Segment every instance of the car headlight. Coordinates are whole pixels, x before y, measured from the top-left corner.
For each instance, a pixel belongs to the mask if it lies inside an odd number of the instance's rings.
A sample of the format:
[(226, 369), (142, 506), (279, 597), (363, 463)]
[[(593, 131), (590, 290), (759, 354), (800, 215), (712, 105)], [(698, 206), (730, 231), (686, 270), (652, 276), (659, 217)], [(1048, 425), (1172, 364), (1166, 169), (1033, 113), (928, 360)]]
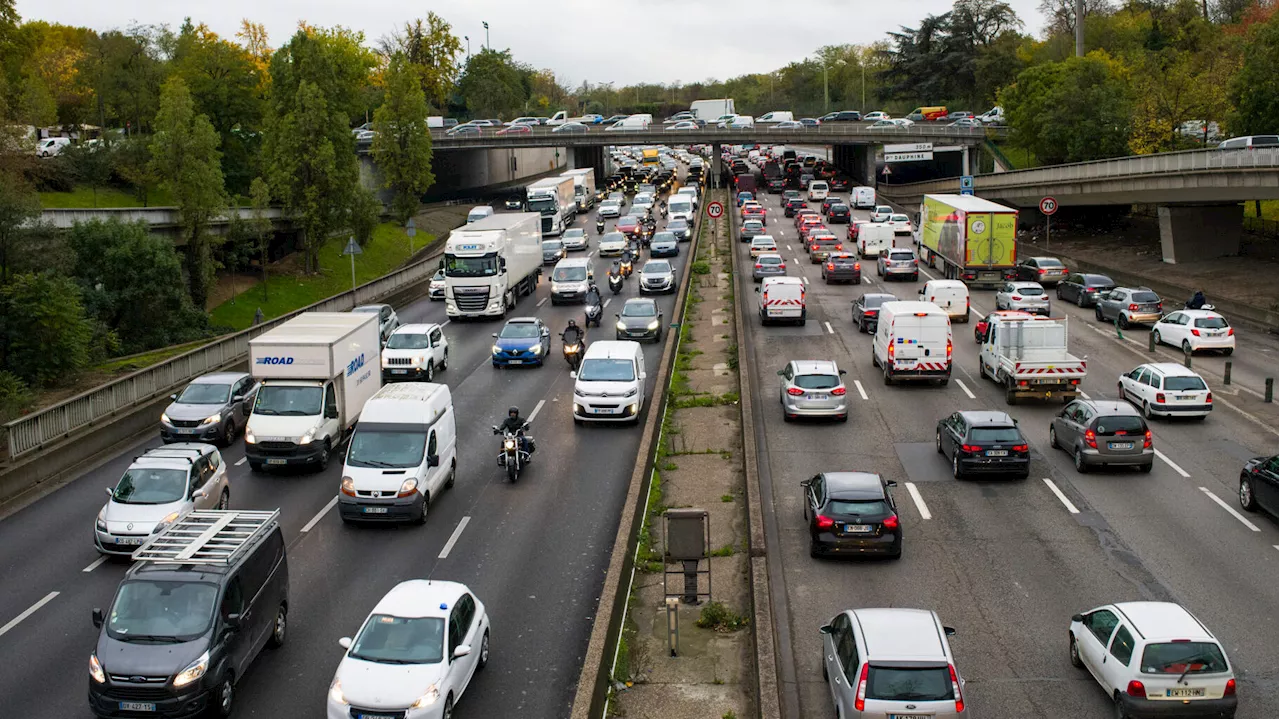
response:
[(428, 688), (426, 692), (413, 703), (409, 708), (422, 708), (430, 706), (438, 700), (439, 696), (438, 686), (434, 684)]
[(492, 355), (493, 354), (498, 354), (502, 351), (500, 347), (498, 345), (494, 344), (491, 348)]
[(619, 320), (616, 324), (616, 329), (620, 331), (624, 331), (628, 328), (625, 323)]
[(97, 682), (101, 684), (106, 682), (105, 673), (101, 666), (100, 662), (96, 656), (96, 654), (91, 654), (89, 662), (89, 671), (92, 678)]
[(216, 423), (221, 421), (221, 414), (216, 414), (205, 418), (201, 423), (203, 425), (207, 425)]
[(531, 353), (535, 355), (540, 355), (542, 352), (542, 346), (539, 344), (531, 348)]
[(171, 420), (168, 418), (167, 413), (162, 413), (162, 414), (160, 419), (162, 423), (168, 424), (172, 424)]
[(106, 533), (108, 529), (104, 516), (105, 514), (106, 508), (105, 505), (96, 518), (95, 525), (97, 530)]
[(398, 495), (403, 496), (410, 494), (416, 491), (418, 484), (418, 480), (415, 478), (405, 479), (399, 490)]
[(302, 445), (306, 445), (311, 443), (314, 438), (317, 429), (313, 427), (313, 428), (309, 430), (303, 435), (298, 439), (298, 444)]
[(348, 704), (342, 691), (340, 681), (335, 679), (330, 688), (328, 695), (330, 700), (336, 703), (344, 705), (348, 705)]
[(158, 522), (152, 530), (151, 534), (155, 534), (163, 529), (178, 518), (179, 514), (178, 512), (171, 512)]
[(658, 328), (659, 324), (657, 320), (652, 320), (647, 326), (647, 330), (655, 330)]
[(173, 683), (174, 687), (182, 687), (202, 677), (207, 671), (209, 660), (209, 654), (207, 650), (199, 657), (182, 671), (175, 676)]
[(251, 430), (246, 429), (244, 436), (246, 444), (256, 444), (256, 437)]
[(638, 388), (633, 388), (628, 391), (623, 397), (630, 397), (634, 396), (638, 394)]

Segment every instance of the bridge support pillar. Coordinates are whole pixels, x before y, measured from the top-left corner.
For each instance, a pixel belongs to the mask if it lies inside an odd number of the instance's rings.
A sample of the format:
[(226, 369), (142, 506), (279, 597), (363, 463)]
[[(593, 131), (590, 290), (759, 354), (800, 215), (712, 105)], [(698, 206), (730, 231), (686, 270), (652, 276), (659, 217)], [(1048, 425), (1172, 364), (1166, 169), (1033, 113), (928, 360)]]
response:
[(594, 169), (596, 182), (600, 183), (607, 175), (604, 160), (604, 146), (599, 146), (567, 147), (567, 170), (575, 169), (590, 168)]
[(1243, 217), (1242, 207), (1237, 204), (1224, 205), (1184, 206), (1162, 206), (1158, 208), (1158, 216), (1163, 258), (1164, 262), (1174, 264), (1191, 262), (1225, 256), (1238, 255), (1240, 251)]
[(717, 143), (712, 143), (711, 174), (712, 187), (718, 189), (722, 187), (725, 179), (723, 176), (724, 168), (722, 157), (723, 148), (721, 144)]
[(874, 187), (876, 183), (876, 164), (875, 159), (876, 145), (861, 144), (850, 147), (852, 159), (851, 168), (851, 175), (864, 185)]
[(971, 148), (967, 145), (962, 148), (962, 175), (972, 175), (970, 157), (971, 159)]

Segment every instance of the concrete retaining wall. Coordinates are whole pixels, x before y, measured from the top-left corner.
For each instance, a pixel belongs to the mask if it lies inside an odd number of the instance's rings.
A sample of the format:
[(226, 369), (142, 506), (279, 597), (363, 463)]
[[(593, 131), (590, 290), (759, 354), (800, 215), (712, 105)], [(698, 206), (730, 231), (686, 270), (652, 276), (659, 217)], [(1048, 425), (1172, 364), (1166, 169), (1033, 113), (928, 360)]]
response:
[[(424, 199), (429, 201), (478, 196), (502, 187), (533, 180), (554, 170), (567, 169), (568, 154), (563, 149), (546, 147), (491, 150), (436, 150), (433, 156), (433, 171), (436, 181)], [(363, 186), (378, 193), (383, 202), (390, 202), (391, 192), (383, 187), (383, 179), (370, 154), (360, 154), (360, 177)]]

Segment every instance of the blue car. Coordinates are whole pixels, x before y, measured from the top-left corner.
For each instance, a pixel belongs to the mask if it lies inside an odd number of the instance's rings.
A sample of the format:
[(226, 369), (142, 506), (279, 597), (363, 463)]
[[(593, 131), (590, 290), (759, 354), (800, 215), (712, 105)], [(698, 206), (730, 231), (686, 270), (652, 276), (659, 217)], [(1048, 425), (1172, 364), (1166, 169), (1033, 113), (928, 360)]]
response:
[(679, 256), (678, 240), (675, 233), (668, 231), (656, 232), (651, 239), (649, 248), (651, 257), (656, 257)]
[(534, 317), (520, 317), (509, 320), (500, 332), (493, 335), (495, 341), (492, 347), (492, 363), (494, 367), (529, 365), (543, 365), (550, 349), (550, 330), (541, 319)]

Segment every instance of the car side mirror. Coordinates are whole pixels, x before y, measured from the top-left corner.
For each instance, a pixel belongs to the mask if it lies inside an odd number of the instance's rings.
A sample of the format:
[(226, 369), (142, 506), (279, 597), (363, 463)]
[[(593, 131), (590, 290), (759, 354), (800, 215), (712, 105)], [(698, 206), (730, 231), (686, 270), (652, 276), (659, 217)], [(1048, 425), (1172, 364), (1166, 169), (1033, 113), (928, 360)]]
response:
[(227, 628), (238, 630), (241, 625), (241, 614), (237, 613), (228, 614), (224, 619), (224, 622)]
[(495, 338), (499, 337), (498, 336), (498, 333), (492, 333), (492, 337)]
[(349, 637), (343, 637), (338, 640), (338, 644), (345, 650), (349, 650), (353, 640)]
[(1078, 613), (1071, 616), (1071, 622), (1083, 622), (1084, 616)]
[(891, 488), (896, 487), (898, 486), (896, 481), (892, 480), (887, 480), (886, 482), (886, 486)]
[(838, 372), (841, 375), (845, 375), (847, 374), (847, 370), (841, 369), (839, 369)]
[(178, 396), (175, 392), (174, 394), (169, 395), (169, 397), (172, 401), (176, 401)]
[(339, 418), (339, 414), (336, 407), (326, 408), (325, 415), (325, 419), (335, 419)]
[(192, 499), (202, 499), (207, 498), (208, 494), (204, 488), (201, 488), (194, 491), (192, 495)]
[(571, 370), (570, 375), (571, 379), (577, 380), (577, 372)]
[(754, 289), (755, 293), (760, 293), (760, 287), (759, 289), (758, 287)]
[(784, 375), (785, 371), (786, 370), (778, 370), (776, 373), (777, 375), (782, 376)]
[(453, 652), (452, 657), (456, 659), (468, 656), (471, 652), (471, 646), (469, 645), (463, 644), (456, 647)]
[(241, 402), (245, 399), (245, 395), (237, 395), (232, 397), (232, 402), (235, 403)]
[(105, 490), (107, 495), (110, 497), (114, 497), (114, 492), (113, 488), (109, 487), (108, 486)]
[(950, 637), (956, 635), (956, 629), (948, 626), (944, 626), (943, 629), (946, 636)]
[(427, 459), (427, 463), (428, 467), (438, 467), (440, 462), (438, 455), (428, 455)]
[(101, 628), (104, 623), (104, 614), (102, 609), (96, 607), (92, 609), (92, 623), (95, 628)]
[(818, 629), (819, 633), (824, 635), (828, 635), (832, 633), (832, 627), (829, 625), (823, 625)]

